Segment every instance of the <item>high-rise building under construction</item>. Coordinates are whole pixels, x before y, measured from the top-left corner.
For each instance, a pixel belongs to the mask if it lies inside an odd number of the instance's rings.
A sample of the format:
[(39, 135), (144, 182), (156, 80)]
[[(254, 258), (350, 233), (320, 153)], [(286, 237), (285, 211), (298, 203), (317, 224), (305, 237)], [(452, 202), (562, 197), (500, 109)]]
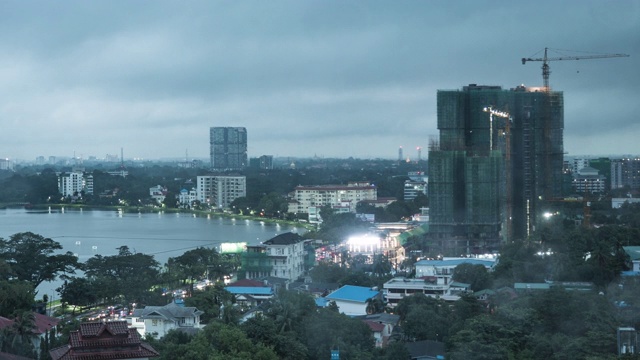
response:
[[(559, 92), (547, 92), (542, 88), (527, 88), (523, 85), (506, 91), (499, 86), (487, 86), (471, 84), (460, 90), (440, 90), (437, 94), (437, 124), (439, 131), (439, 141), (431, 141), (429, 157), (430, 239), (447, 254), (494, 252), (503, 240), (528, 237), (541, 217), (542, 203), (561, 196), (563, 155), (563, 94)], [(491, 109), (498, 109), (503, 116), (492, 116)]]

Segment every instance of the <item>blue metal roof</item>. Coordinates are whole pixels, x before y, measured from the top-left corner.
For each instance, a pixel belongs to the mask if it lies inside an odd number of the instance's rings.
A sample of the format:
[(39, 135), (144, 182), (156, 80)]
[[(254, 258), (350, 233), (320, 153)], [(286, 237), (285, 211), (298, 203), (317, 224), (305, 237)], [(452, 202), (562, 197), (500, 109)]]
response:
[(274, 293), (270, 287), (240, 287), (228, 286), (230, 287), (225, 287), (226, 290), (233, 294), (245, 294), (266, 295), (270, 295)]
[(468, 258), (463, 258), (461, 259), (437, 260), (421, 260), (415, 263), (416, 266), (434, 266), (439, 267), (456, 266), (462, 264), (468, 264), (477, 265), (475, 264), (483, 265), (486, 267), (493, 267), (496, 262), (492, 260), (488, 260)]
[(343, 300), (359, 302), (365, 302), (370, 299), (378, 295), (380, 292), (376, 290), (372, 290), (367, 287), (354, 286), (350, 285), (346, 285), (328, 295), (325, 298), (333, 300)]

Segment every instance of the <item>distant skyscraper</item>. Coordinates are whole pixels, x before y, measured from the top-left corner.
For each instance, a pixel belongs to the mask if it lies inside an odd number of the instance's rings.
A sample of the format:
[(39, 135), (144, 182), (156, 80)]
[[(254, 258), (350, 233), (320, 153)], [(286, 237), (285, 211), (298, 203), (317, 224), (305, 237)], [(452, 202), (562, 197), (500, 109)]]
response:
[(245, 127), (210, 127), (210, 150), (211, 168), (217, 170), (238, 170), (243, 169), (248, 165), (247, 152), (247, 132)]
[[(562, 190), (563, 142), (563, 96), (561, 92), (548, 93), (531, 88), (519, 87), (506, 91), (498, 86), (480, 86), (472, 84), (460, 90), (437, 92), (437, 125), (440, 132), (439, 139), (431, 144), (429, 154), (430, 236), (444, 247), (454, 252), (466, 251), (474, 254), (496, 250), (503, 239), (524, 238), (533, 230), (544, 209), (544, 201), (560, 197)], [(512, 121), (494, 116), (492, 122), (484, 107), (490, 107), (508, 112)]]

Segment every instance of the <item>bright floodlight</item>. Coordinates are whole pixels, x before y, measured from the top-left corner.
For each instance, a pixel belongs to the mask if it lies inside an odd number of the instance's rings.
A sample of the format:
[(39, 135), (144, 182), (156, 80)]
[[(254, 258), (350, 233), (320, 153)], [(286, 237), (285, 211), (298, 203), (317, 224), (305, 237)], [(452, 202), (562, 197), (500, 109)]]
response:
[(373, 251), (380, 247), (380, 237), (368, 234), (367, 234), (365, 235), (359, 235), (350, 237), (347, 241), (349, 248), (350, 252), (364, 252)]

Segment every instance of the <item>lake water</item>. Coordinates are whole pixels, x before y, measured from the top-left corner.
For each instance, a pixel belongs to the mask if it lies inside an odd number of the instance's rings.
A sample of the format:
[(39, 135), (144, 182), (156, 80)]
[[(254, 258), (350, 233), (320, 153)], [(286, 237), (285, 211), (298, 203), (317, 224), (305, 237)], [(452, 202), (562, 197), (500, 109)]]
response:
[[(6, 239), (14, 234), (22, 232), (32, 232), (57, 241), (63, 246), (63, 252), (70, 251), (77, 255), (81, 263), (97, 254), (104, 256), (118, 255), (118, 247), (125, 245), (133, 252), (151, 255), (162, 265), (171, 257), (177, 257), (189, 250), (199, 247), (214, 247), (219, 250), (220, 243), (237, 242), (245, 242), (249, 244), (258, 244), (282, 233), (291, 232), (303, 233), (306, 229), (276, 224), (222, 217), (197, 217), (192, 214), (182, 213), (127, 213), (118, 211), (63, 209), (44, 210), (6, 209), (0, 211), (0, 237)], [(60, 287), (60, 282), (42, 283), (38, 289), (40, 294), (47, 293), (50, 297), (55, 288)]]

